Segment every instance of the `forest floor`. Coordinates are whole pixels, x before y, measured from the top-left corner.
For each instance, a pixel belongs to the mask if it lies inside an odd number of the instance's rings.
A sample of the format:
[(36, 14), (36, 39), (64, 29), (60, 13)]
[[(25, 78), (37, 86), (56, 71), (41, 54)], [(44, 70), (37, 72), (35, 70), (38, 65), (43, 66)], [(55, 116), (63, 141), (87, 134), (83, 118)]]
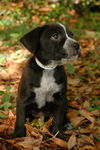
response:
[[(0, 39), (0, 150), (64, 150), (68, 149), (79, 150), (99, 150), (100, 148), (100, 88), (100, 36), (99, 32), (92, 29), (79, 29), (83, 32), (79, 33), (74, 29), (76, 34), (79, 34), (76, 37), (81, 46), (81, 57), (77, 60), (68, 62), (65, 66), (68, 78), (68, 89), (67, 93), (70, 107), (69, 111), (66, 115), (69, 119), (72, 125), (73, 125), (73, 129), (64, 132), (68, 135), (65, 142), (55, 136), (57, 135), (52, 135), (49, 131), (49, 126), (51, 125), (53, 118), (50, 118), (48, 122), (45, 123), (43, 117), (33, 120), (30, 124), (27, 120), (26, 126), (27, 130), (27, 136), (25, 137), (12, 139), (11, 134), (13, 131), (16, 117), (15, 113), (16, 99), (18, 84), (20, 80), (22, 71), (26, 61), (27, 61), (30, 56), (30, 54), (20, 43), (16, 42), (16, 37), (18, 33), (13, 34), (12, 29), (10, 34), (11, 36), (9, 40), (9, 35), (3, 34), (6, 29), (7, 33), (9, 28), (5, 28), (0, 21), (0, 27), (3, 38)], [(70, 11), (72, 16), (68, 24), (72, 28), (75, 28), (73, 24), (77, 24), (80, 20), (78, 15), (74, 11)], [(37, 24), (43, 24), (46, 22), (41, 21), (41, 19), (39, 23), (39, 18), (34, 14), (32, 18), (33, 24), (37, 19)], [(46, 14), (51, 10), (47, 5), (39, 10)], [(11, 3), (12, 8), (11, 6), (10, 10), (14, 12), (16, 4)], [(59, 21), (65, 20), (65, 24), (67, 21), (62, 16)], [(2, 9), (6, 14), (8, 8)], [(19, 3), (19, 6), (16, 10), (20, 7), (22, 8), (22, 3)], [(7, 20), (9, 17), (9, 13), (5, 15)], [(3, 17), (5, 16), (0, 16), (1, 20)], [(15, 43), (11, 44), (12, 40)], [(5, 36), (8, 37), (7, 41)], [(76, 17), (75, 19), (74, 14)]]

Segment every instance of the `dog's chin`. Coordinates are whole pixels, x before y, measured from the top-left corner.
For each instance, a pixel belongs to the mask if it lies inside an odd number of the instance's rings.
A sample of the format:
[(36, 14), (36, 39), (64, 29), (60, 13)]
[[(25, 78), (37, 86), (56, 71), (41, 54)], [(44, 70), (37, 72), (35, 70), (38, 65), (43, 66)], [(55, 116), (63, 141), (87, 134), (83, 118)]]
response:
[(61, 60), (54, 60), (50, 61), (48, 65), (52, 67), (60, 66), (66, 64), (67, 61), (74, 60), (78, 58), (78, 55), (74, 55), (76, 56), (72, 56), (60, 59)]
[(78, 55), (74, 55), (76, 56), (71, 56), (66, 58), (62, 58), (60, 62), (61, 65), (64, 65), (67, 61), (74, 60), (78, 58)]
[(80, 56), (76, 55), (74, 56), (67, 57), (66, 61), (67, 60), (74, 60), (78, 58)]

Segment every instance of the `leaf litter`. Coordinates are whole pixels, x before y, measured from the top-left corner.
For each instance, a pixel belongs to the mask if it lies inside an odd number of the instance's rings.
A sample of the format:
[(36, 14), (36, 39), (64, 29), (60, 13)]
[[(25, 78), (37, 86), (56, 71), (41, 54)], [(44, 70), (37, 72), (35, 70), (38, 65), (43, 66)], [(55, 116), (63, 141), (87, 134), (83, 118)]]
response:
[[(7, 111), (0, 110), (0, 113), (6, 116), (6, 118), (1, 118), (0, 121), (0, 146), (1, 150), (5, 149), (6, 150), (12, 149), (21, 150), (26, 150), (55, 149), (62, 149), (62, 150), (66, 149), (70, 150), (72, 149), (87, 150), (98, 150), (100, 137), (99, 133), (100, 131), (100, 124), (98, 119), (100, 115), (100, 114), (99, 110), (88, 111), (88, 108), (91, 107), (91, 103), (93, 94), (97, 95), (98, 97), (98, 92), (95, 92), (98, 90), (98, 86), (95, 86), (96, 82), (98, 83), (99, 81), (100, 80), (94, 81), (94, 79), (90, 77), (85, 77), (85, 68), (87, 67), (85, 63), (81, 63), (79, 62), (83, 60), (78, 60), (77, 59), (78, 65), (74, 62), (76, 66), (76, 73), (73, 75), (68, 74), (69, 81), (68, 94), (69, 100), (70, 98), (69, 104), (71, 108), (70, 108), (68, 113), (67, 116), (72, 124), (74, 128), (72, 130), (66, 131), (65, 132), (69, 138), (64, 141), (54, 136), (49, 132), (48, 128), (52, 122), (52, 119), (48, 121), (48, 124), (42, 124), (42, 126), (38, 128), (34, 127), (30, 124), (26, 124), (27, 132), (27, 137), (21, 138), (11, 139), (11, 133), (13, 132), (15, 121), (15, 111), (11, 110)], [(3, 90), (5, 85), (6, 85), (6, 81), (10, 83), (11, 87), (15, 86), (16, 87), (18, 86), (18, 82), (15, 82), (20, 79), (21, 73), (24, 63), (25, 62), (20, 61), (21, 58), (16, 59), (15, 65), (18, 65), (20, 69), (11, 67), (12, 63), (15, 61), (12, 57), (12, 61), (9, 62), (9, 60), (1, 64), (8, 67), (8, 71), (10, 69), (7, 80), (3, 75), (1, 79), (2, 80), (4, 85), (1, 85), (1, 89)], [(82, 80), (80, 80), (79, 76), (82, 72), (83, 77), (88, 81)], [(83, 66), (83, 70), (81, 72), (81, 66)], [(87, 54), (83, 56), (88, 58)], [(80, 70), (78, 73), (78, 68), (80, 68)], [(10, 71), (12, 73), (12, 77), (10, 73)], [(16, 71), (17, 69), (19, 73)], [(33, 124), (34, 126), (34, 122), (33, 120)], [(9, 56), (10, 58), (10, 53)]]
[[(15, 111), (11, 110), (9, 112), (7, 111), (0, 110), (0, 114), (5, 114), (7, 118), (1, 119), (0, 120), (0, 138), (0, 146), (1, 150), (5, 149), (6, 150), (12, 149), (21, 150), (26, 150), (55, 149), (63, 149), (61, 150), (67, 149), (71, 150), (69, 149), (90, 150), (99, 150), (100, 130), (100, 126), (98, 118), (100, 117), (100, 113), (99, 110), (94, 110), (89, 112), (88, 109), (91, 106), (90, 103), (92, 101), (92, 97), (94, 94), (98, 97), (98, 86), (96, 86), (96, 81), (98, 84), (99, 80), (94, 81), (93, 77), (85, 77), (85, 73), (86, 64), (82, 64), (79, 59), (79, 65), (75, 64), (76, 65), (76, 69), (80, 68), (80, 71), (73, 75), (68, 74), (69, 81), (68, 96), (70, 100), (69, 102), (69, 106), (73, 108), (69, 110), (67, 116), (74, 127), (75, 128), (70, 131), (65, 131), (69, 138), (68, 140), (64, 141), (55, 137), (49, 133), (49, 131), (46, 125), (44, 125), (38, 129), (36, 127), (32, 127), (30, 124), (26, 125), (27, 129), (27, 137), (22, 138), (10, 139), (11, 137), (11, 133), (13, 132), (15, 120)], [(1, 72), (0, 74), (2, 83), (1, 88), (3, 90), (6, 84), (6, 81), (10, 83), (11, 87), (15, 86), (16, 88), (18, 84), (18, 80), (20, 79), (21, 73), (24, 64), (18, 57), (18, 59), (15, 63), (15, 67), (11, 67), (15, 60), (9, 61), (9, 60), (1, 65), (3, 66), (7, 66), (8, 71), (9, 69), (9, 74)], [(78, 77), (78, 73), (82, 74), (81, 73), (81, 71), (84, 78), (84, 80), (81, 81)], [(81, 65), (84, 65), (82, 72), (81, 69)], [(83, 57), (87, 57), (88, 53)], [(16, 64), (18, 67), (20, 68), (16, 68)], [(85, 78), (86, 78), (87, 81), (85, 81)], [(77, 93), (74, 92), (77, 91)]]
[[(48, 128), (52, 123), (53, 118), (50, 118), (47, 123), (40, 123), (39, 127), (37, 126), (35, 121), (33, 120), (31, 124), (28, 122), (26, 123), (27, 133), (26, 137), (11, 139), (11, 135), (14, 129), (15, 119), (16, 118), (15, 111), (12, 107), (8, 110), (5, 111), (0, 109), (0, 150), (68, 150), (100, 150), (100, 112), (98, 108), (100, 97), (99, 93), (100, 89), (100, 72), (99, 67), (100, 61), (100, 54), (98, 50), (100, 49), (100, 45), (99, 40), (92, 36), (87, 39), (79, 39), (82, 51), (82, 55), (80, 59), (79, 59), (70, 63), (74, 66), (74, 72), (72, 67), (71, 73), (66, 69), (68, 76), (68, 91), (69, 105), (70, 109), (66, 115), (70, 121), (73, 126), (73, 129), (64, 131), (67, 136), (66, 141), (64, 141), (51, 134)], [(11, 87), (11, 90), (17, 94), (17, 89), (18, 85), (24, 65), (27, 60), (29, 53), (23, 48), (19, 46), (18, 48), (15, 44), (12, 48), (8, 46), (2, 46), (2, 41), (0, 41), (0, 45), (1, 53), (5, 55), (7, 59), (3, 58), (0, 67), (0, 91), (5, 92), (5, 87), (8, 83)], [(40, 12), (47, 13), (52, 10), (47, 6), (40, 9)], [(40, 19), (36, 16), (32, 16), (33, 22), (40, 23)], [(2, 102), (2, 95), (0, 95), (0, 105)], [(74, 19), (70, 22), (77, 22), (77, 17), (75, 21)], [(14, 7), (15, 5), (13, 2), (12, 6)], [(22, 7), (23, 3), (19, 3)], [(74, 11), (69, 13), (75, 13)], [(41, 24), (45, 24), (42, 21)], [(97, 98), (93, 98), (94, 95)], [(17, 53), (16, 51), (17, 48)]]

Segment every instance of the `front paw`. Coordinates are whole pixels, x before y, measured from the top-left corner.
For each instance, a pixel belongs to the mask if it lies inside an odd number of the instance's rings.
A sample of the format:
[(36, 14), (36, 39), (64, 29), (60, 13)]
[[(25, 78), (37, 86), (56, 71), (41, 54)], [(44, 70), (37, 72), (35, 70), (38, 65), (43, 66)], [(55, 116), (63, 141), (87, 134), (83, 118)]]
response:
[(14, 132), (12, 136), (12, 138), (23, 137), (27, 136), (26, 135), (26, 128), (25, 127), (21, 128), (16, 127)]

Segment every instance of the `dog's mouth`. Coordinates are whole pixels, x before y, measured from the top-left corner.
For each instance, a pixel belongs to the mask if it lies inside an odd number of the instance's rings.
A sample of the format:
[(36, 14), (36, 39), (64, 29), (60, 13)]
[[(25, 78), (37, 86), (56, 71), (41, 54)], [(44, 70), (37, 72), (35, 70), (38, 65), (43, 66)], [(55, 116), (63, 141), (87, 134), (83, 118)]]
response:
[(73, 52), (73, 54), (71, 54), (69, 53), (66, 58), (65, 56), (64, 58), (66, 61), (71, 60), (78, 59), (76, 58), (80, 57), (81, 53), (80, 52), (80, 48), (77, 52)]
[(79, 56), (80, 55), (75, 55), (73, 56), (67, 57), (66, 60), (73, 60), (78, 58)]
[(72, 60), (76, 60), (79, 56), (80, 55), (74, 55), (76, 56), (72, 56), (65, 58), (61, 59), (61, 64), (64, 64), (68, 61)]
[(60, 59), (61, 60), (53, 60), (48, 63), (52, 66), (58, 66), (66, 64), (67, 61), (74, 60), (78, 58), (80, 56), (76, 55), (74, 56), (72, 56)]

